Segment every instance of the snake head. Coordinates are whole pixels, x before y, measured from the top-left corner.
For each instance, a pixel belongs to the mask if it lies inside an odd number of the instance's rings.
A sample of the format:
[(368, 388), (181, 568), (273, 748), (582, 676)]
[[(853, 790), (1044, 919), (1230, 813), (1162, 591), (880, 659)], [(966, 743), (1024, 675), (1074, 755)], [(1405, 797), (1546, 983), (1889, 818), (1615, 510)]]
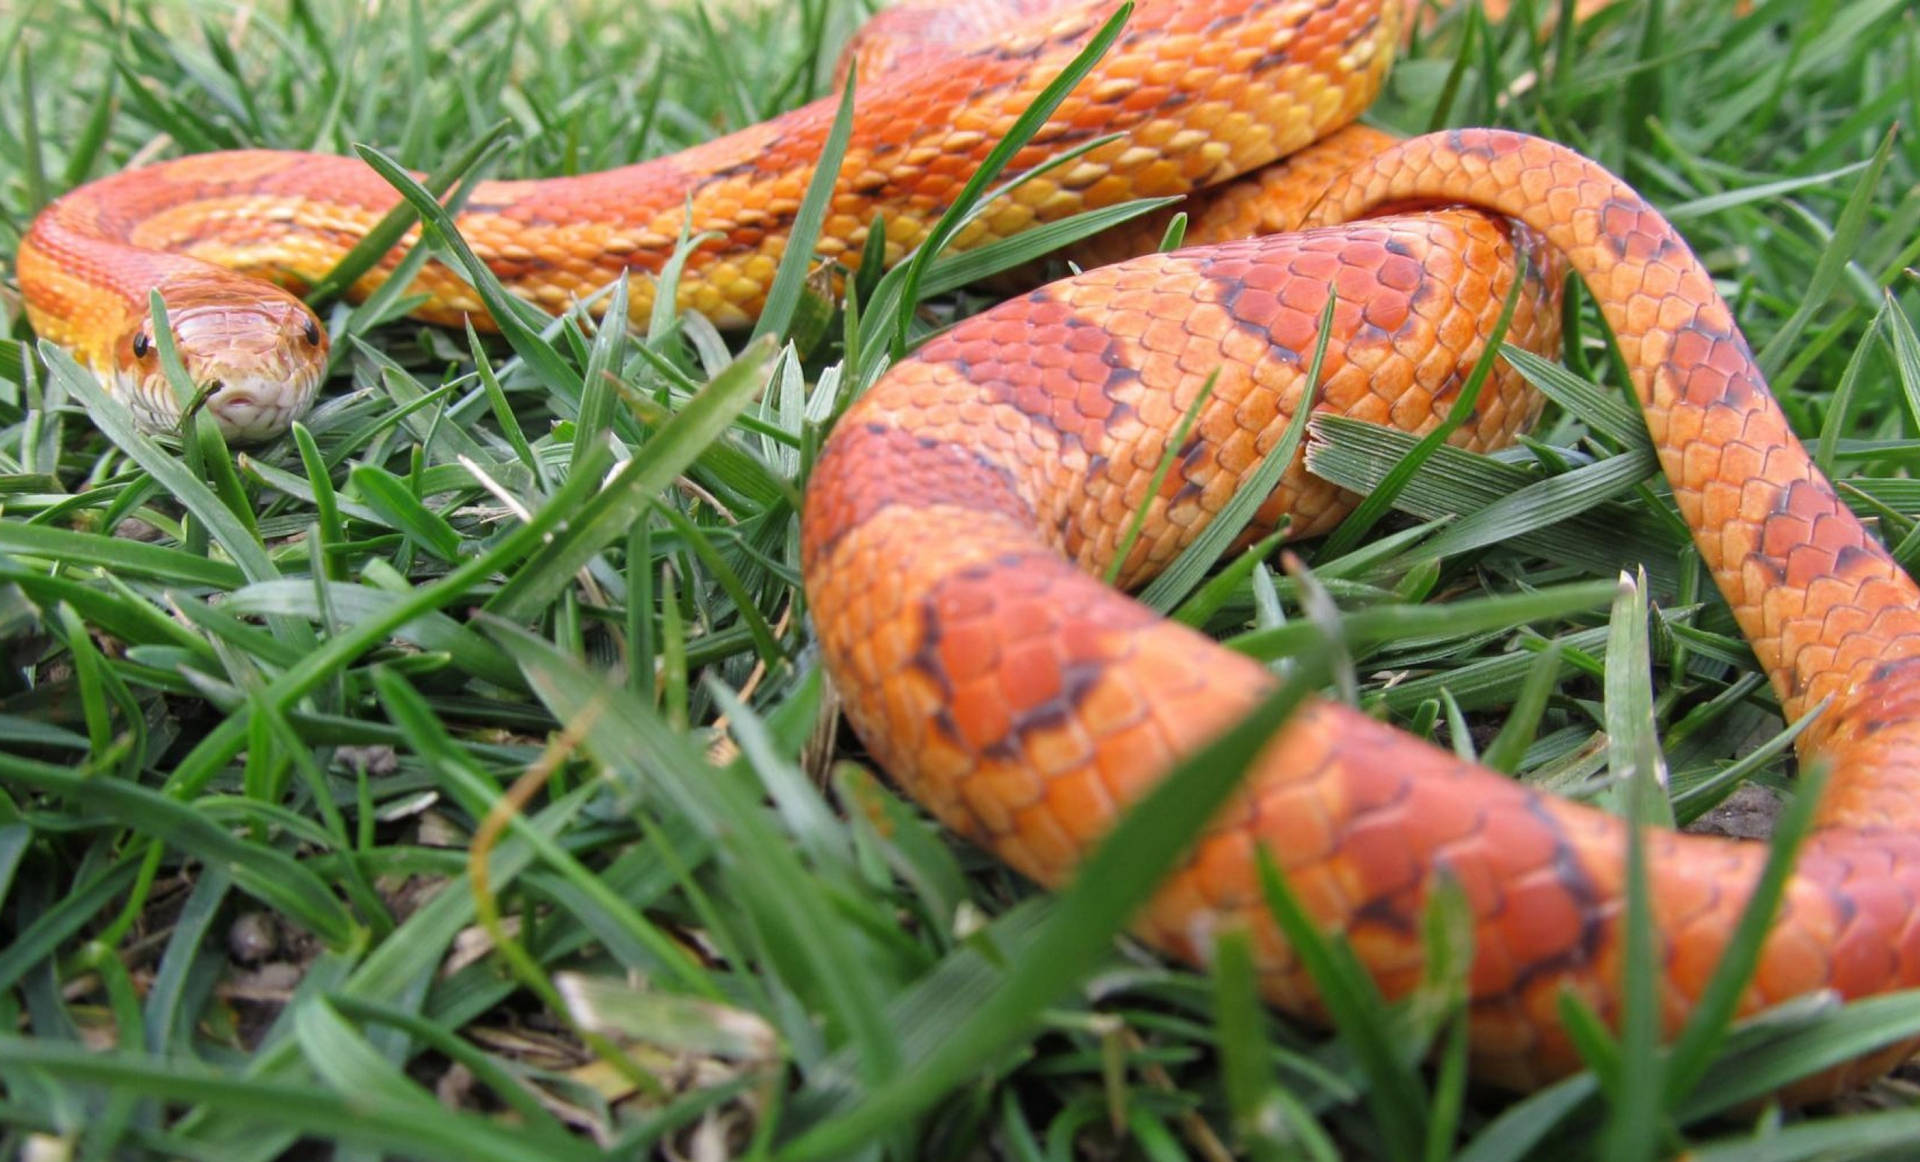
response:
[[(302, 301), (281, 289), (249, 279), (240, 293), (228, 279), (175, 279), (160, 287), (178, 352), (197, 399), (230, 442), (253, 443), (277, 437), (306, 412), (327, 365), (328, 337), (316, 316)], [(153, 432), (176, 431), (181, 421), (180, 399), (163, 371), (153, 316), (141, 311), (116, 340), (111, 358), (114, 386), (143, 429)]]

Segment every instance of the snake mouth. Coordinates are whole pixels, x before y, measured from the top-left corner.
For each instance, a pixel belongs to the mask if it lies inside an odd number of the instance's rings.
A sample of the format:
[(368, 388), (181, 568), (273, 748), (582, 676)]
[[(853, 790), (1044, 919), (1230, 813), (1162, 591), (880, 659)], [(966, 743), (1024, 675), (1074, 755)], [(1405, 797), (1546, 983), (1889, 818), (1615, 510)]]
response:
[[(225, 294), (199, 293), (203, 288), (174, 286), (167, 295), (174, 342), (192, 391), (188, 398), (214, 420), (229, 443), (259, 443), (278, 437), (307, 410), (326, 370), (328, 346), (325, 333), (310, 310), (290, 294), (240, 304)], [(141, 319), (122, 340), (108, 383), (129, 406), (139, 427), (151, 433), (174, 433), (180, 428), (183, 400), (163, 370), (150, 319)]]
[[(260, 443), (280, 436), (306, 408), (318, 384), (318, 376), (252, 376), (196, 380), (195, 398), (229, 443), (244, 444)], [(182, 416), (179, 400), (165, 375), (146, 376), (122, 393), (141, 427), (150, 432), (177, 432)]]

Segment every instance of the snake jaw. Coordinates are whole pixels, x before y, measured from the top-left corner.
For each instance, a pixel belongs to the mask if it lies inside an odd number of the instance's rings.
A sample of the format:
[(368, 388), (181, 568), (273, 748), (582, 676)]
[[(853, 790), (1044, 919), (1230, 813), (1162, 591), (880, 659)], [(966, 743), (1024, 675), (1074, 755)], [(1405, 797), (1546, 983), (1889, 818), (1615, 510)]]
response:
[[(276, 438), (306, 412), (325, 372), (329, 344), (325, 330), (309, 308), (293, 295), (278, 291), (247, 302), (228, 293), (218, 298), (200, 295), (191, 285), (163, 289), (178, 354), (198, 400), (230, 443), (257, 443)], [(162, 368), (151, 316), (143, 316), (116, 341), (108, 385), (129, 406), (139, 427), (151, 433), (174, 432), (181, 423), (181, 402)]]

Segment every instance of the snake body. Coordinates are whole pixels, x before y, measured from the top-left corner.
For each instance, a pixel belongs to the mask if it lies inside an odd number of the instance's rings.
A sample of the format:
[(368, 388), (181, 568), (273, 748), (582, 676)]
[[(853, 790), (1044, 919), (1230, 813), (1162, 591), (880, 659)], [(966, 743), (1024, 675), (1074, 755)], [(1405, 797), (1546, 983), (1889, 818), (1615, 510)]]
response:
[[(1465, 130), (1390, 146), (1357, 130), (1339, 138), (1343, 168), (1306, 231), (1130, 260), (1049, 285), (953, 327), (890, 372), (839, 421), (808, 486), (801, 544), (806, 594), (848, 718), (888, 772), (940, 819), (1042, 884), (1058, 884), (1163, 771), (1242, 716), (1275, 682), (1270, 672), (1098, 583), (1178, 426), (1210, 375), (1217, 378), (1119, 573), (1138, 584), (1193, 538), (1272, 445), (1294, 406), (1328, 287), (1339, 296), (1320, 404), (1419, 429), (1447, 407), (1513, 279), (1516, 248), (1540, 237), (1587, 281), (1619, 338), (1676, 501), (1791, 718), (1828, 703), (1799, 745), (1832, 765), (1832, 783), (1741, 1007), (1746, 1013), (1822, 988), (1853, 998), (1920, 982), (1920, 837), (1912, 831), (1909, 774), (1920, 757), (1920, 593), (1820, 475), (1788, 427), (1707, 273), (1668, 224), (1624, 184), (1565, 149), (1509, 133)], [(1420, 976), (1422, 909), (1442, 875), (1461, 885), (1474, 923), (1469, 1019), (1476, 1071), (1505, 1086), (1533, 1087), (1579, 1065), (1556, 1006), (1568, 990), (1608, 1020), (1619, 1017), (1626, 837), (1617, 819), (1535, 792), (1341, 705), (1313, 701), (1267, 745), (1240, 792), (1138, 919), (1138, 932), (1174, 956), (1201, 960), (1226, 926), (1251, 930), (1265, 992), (1283, 1008), (1318, 1015), (1313, 989), (1262, 905), (1253, 853), (1270, 852), (1318, 924), (1343, 933), (1388, 994), (1403, 995)], [(1171, 0), (1144, 4), (1102, 67), (1071, 96), (1016, 167), (1104, 131), (1123, 135), (1006, 199), (961, 240), (971, 244), (1097, 204), (1192, 189), (1288, 153), (1348, 123), (1380, 84), (1399, 9), (1369, 0)], [(125, 363), (143, 325), (146, 289), (227, 279), (203, 258), (300, 286), (317, 278), (395, 199), (366, 169), (339, 159), (251, 153), (186, 159), (96, 182), (55, 204), (29, 232), (18, 266), (36, 326), (104, 367)], [(559, 308), (623, 270), (657, 271), (683, 229), (718, 235), (689, 261), (680, 299), (725, 324), (757, 311), (834, 110), (828, 101), (671, 158), (584, 178), (479, 185), (459, 222), (475, 248), (519, 294)], [(877, 212), (885, 212), (889, 260), (916, 244), (1003, 129), (1097, 26), (1106, 6), (1079, 0), (1005, 0), (978, 11), (917, 4), (894, 17), (921, 39), (904, 49), (881, 33), (855, 51), (882, 72), (860, 109), (819, 252), (852, 263)], [(1648, 836), (1664, 1028), (1674, 1032), (1698, 1000), (1766, 856), (1755, 845), (1660, 832)], [(1295, 465), (1261, 516), (1317, 532), (1349, 501)], [(1500, 443), (1532, 417), (1527, 396), (1494, 393), (1461, 437), (1476, 447)], [(1519, 288), (1516, 336), (1551, 345), (1557, 313), (1552, 277)], [(289, 298), (240, 330), (298, 349), (312, 317)], [(426, 270), (427, 317), (456, 320), (479, 306), (448, 271)], [(1906, 1049), (1897, 1045), (1820, 1081), (1835, 1088), (1887, 1065)], [(1367, 211), (1464, 202), (1525, 225), (1451, 208), (1358, 221)], [(1290, 216), (1245, 208), (1231, 192), (1218, 200), (1269, 226)]]
[[(1371, 220), (1106, 267), (967, 320), (896, 369), (844, 416), (809, 485), (804, 563), (819, 634), (851, 719), (884, 765), (948, 824), (1042, 883), (1061, 883), (1087, 848), (1171, 764), (1241, 717), (1273, 684), (1268, 671), (1088, 578), (1105, 567), (1170, 429), (1211, 368), (1220, 378), (1150, 524), (1185, 539), (1217, 480), (1251, 470), (1247, 444), (1284, 421), (1288, 406), (1247, 400), (1298, 398), (1299, 338), (1324, 304), (1324, 277), (1298, 278), (1307, 257), (1332, 256), (1341, 280), (1334, 348), (1365, 332), (1368, 312), (1448, 298), (1454, 272), (1438, 265), (1396, 288), (1381, 263), (1437, 228), (1432, 217)], [(1793, 437), (1705, 270), (1657, 212), (1598, 166), (1543, 141), (1492, 131), (1461, 131), (1395, 146), (1334, 184), (1315, 220), (1342, 223), (1382, 204), (1462, 202), (1513, 217), (1540, 232), (1589, 283), (1619, 337), (1680, 510), (1792, 717), (1832, 696), (1801, 748), (1833, 764), (1832, 785), (1743, 1004), (1749, 1012), (1822, 987), (1852, 997), (1920, 983), (1920, 840), (1906, 828), (1915, 740), (1920, 615), (1912, 582), (1843, 505)], [(1178, 956), (1200, 959), (1227, 925), (1251, 930), (1266, 994), (1292, 1011), (1317, 1012), (1311, 986), (1263, 906), (1253, 852), (1270, 852), (1317, 923), (1345, 934), (1389, 995), (1405, 994), (1423, 969), (1422, 909), (1443, 874), (1463, 886), (1475, 923), (1470, 1018), (1477, 1074), (1510, 1087), (1534, 1087), (1579, 1065), (1556, 1008), (1568, 990), (1609, 1020), (1619, 1016), (1626, 840), (1618, 819), (1528, 789), (1339, 704), (1314, 703), (1270, 742), (1237, 798), (1139, 918), (1141, 935)], [(1766, 857), (1758, 845), (1662, 832), (1650, 837), (1650, 874), (1660, 942), (1662, 1017), (1670, 1035), (1697, 1002)], [(1156, 545), (1130, 557), (1122, 574), (1138, 581), (1171, 551)], [(1424, 329), (1401, 322), (1370, 341), (1389, 352)], [(1900, 1048), (1858, 1068), (1882, 1068)]]
[[(400, 200), (396, 192), (358, 159), (277, 151), (237, 151), (181, 158), (102, 179), (63, 196), (34, 220), (16, 263), (31, 322), (105, 375), (153, 426), (165, 427), (178, 408), (153, 355), (135, 356), (151, 290), (188, 282), (195, 296), (216, 286), (233, 303), (276, 302), (274, 319), (213, 319), (204, 347), (193, 332), (179, 336), (197, 386), (222, 383), (206, 405), (231, 435), (258, 440), (278, 433), (306, 404), (320, 370), (297, 392), (267, 399), (264, 378), (229, 368), (223, 352), (235, 346), (301, 350), (283, 340), (314, 321), (291, 296), (262, 288), (260, 276), (296, 291), (319, 280)], [(1141, 6), (1091, 82), (1074, 92), (1010, 164), (1016, 173), (1107, 133), (1121, 136), (1022, 186), (953, 240), (962, 249), (1089, 209), (1138, 197), (1188, 193), (1297, 151), (1354, 119), (1375, 96), (1392, 56), (1398, 11), (1375, 0), (1161, 0)], [(839, 106), (834, 97), (668, 157), (580, 177), (478, 183), (455, 220), (464, 238), (510, 291), (555, 312), (604, 287), (623, 270), (658, 275), (682, 234), (708, 235), (680, 272), (678, 303), (726, 327), (751, 321), (761, 308)], [(907, 6), (854, 49), (886, 69), (862, 87), (835, 192), (815, 251), (856, 267), (875, 216), (884, 216), (889, 264), (919, 244), (999, 140), (1112, 13), (1098, 0), (1005, 0), (989, 4)], [(431, 263), (408, 289), (428, 297), (415, 317), (449, 325), (487, 318), (478, 295), (448, 268)], [(652, 279), (636, 278), (630, 299), (631, 317), (643, 323), (651, 312)], [(386, 279), (401, 256), (396, 249), (352, 289), (362, 296)], [(901, 42), (936, 46), (909, 53), (888, 48)]]

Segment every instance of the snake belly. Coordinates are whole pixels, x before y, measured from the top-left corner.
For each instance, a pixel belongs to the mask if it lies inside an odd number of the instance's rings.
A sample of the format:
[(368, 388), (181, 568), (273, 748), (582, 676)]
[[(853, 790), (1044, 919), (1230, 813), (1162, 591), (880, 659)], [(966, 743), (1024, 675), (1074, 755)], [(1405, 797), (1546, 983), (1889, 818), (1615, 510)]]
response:
[[(1800, 741), (1802, 756), (1831, 764), (1831, 783), (1744, 998), (1744, 1014), (1823, 988), (1853, 998), (1920, 983), (1920, 859), (1910, 774), (1920, 757), (1920, 593), (1820, 475), (1790, 430), (1709, 276), (1671, 227), (1629, 187), (1570, 150), (1508, 132), (1463, 130), (1395, 145), (1336, 182), (1304, 233), (1129, 261), (1061, 282), (963, 322), (891, 372), (843, 416), (811, 479), (803, 525), (804, 580), (826, 659), (850, 720), (881, 764), (945, 823), (1042, 884), (1055, 885), (1168, 768), (1233, 723), (1273, 687), (1269, 671), (1099, 584), (1169, 435), (1209, 374), (1219, 379), (1120, 573), (1136, 584), (1193, 536), (1274, 437), (1299, 394), (1304, 346), (1330, 283), (1340, 291), (1326, 395), (1353, 390), (1345, 381), (1434, 357), (1429, 341), (1454, 327), (1436, 313), (1413, 325), (1407, 308), (1445, 299), (1457, 276), (1444, 248), (1426, 249), (1457, 212), (1354, 221), (1374, 208), (1461, 203), (1511, 217), (1542, 235), (1586, 281), (1618, 336), (1678, 507), (1792, 719), (1832, 699)], [(1337, 703), (1310, 702), (1260, 753), (1239, 792), (1135, 922), (1139, 935), (1174, 956), (1200, 962), (1226, 927), (1249, 930), (1265, 995), (1290, 1012), (1324, 1016), (1308, 979), (1264, 907), (1254, 852), (1269, 853), (1320, 926), (1343, 934), (1388, 996), (1403, 996), (1421, 978), (1423, 908), (1442, 876), (1462, 887), (1474, 925), (1469, 1028), (1475, 1074), (1510, 1088), (1538, 1087), (1581, 1066), (1558, 1012), (1569, 992), (1610, 1022), (1621, 1016), (1626, 834), (1620, 819), (1536, 792)], [(1697, 1003), (1767, 856), (1763, 845), (1657, 831), (1647, 836), (1663, 1030), (1671, 1037)], [(1886, 1068), (1911, 1048), (1900, 1044), (1803, 1084), (1793, 1097), (1826, 1094)]]

